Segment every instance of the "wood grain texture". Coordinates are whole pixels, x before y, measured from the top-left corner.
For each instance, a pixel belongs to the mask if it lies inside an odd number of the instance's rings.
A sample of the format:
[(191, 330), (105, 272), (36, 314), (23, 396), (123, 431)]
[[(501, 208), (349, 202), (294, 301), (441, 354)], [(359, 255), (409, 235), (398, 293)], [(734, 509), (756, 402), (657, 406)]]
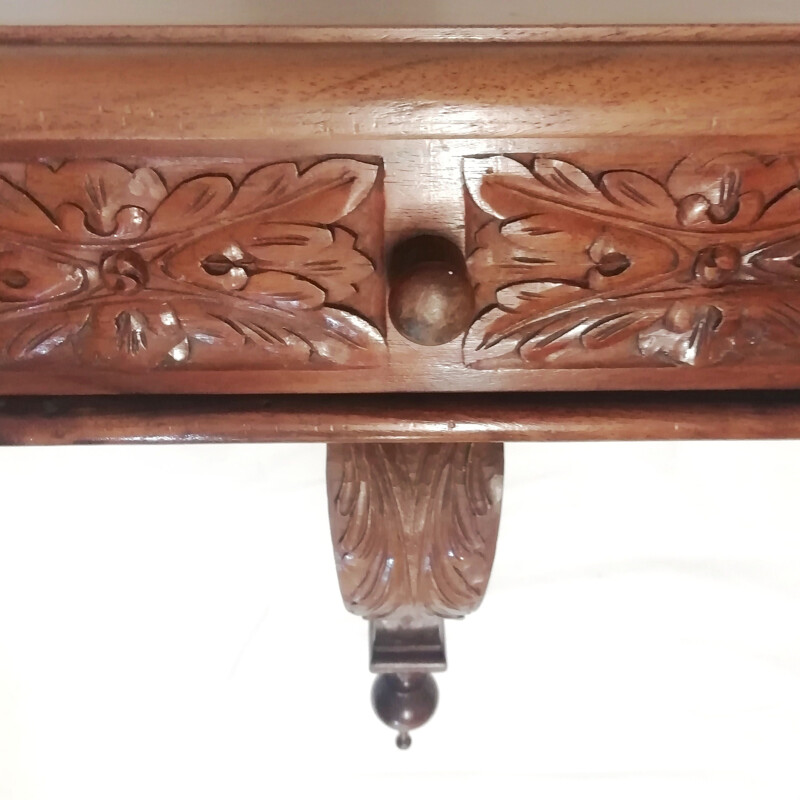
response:
[(372, 260), (357, 248), (359, 229), (379, 260), (383, 226), (380, 202), (365, 213), (366, 201), (381, 180), (379, 165), (336, 157), (303, 166), (290, 162), (260, 165), (179, 160), (126, 165), (105, 159), (0, 164), (0, 366), (27, 365), (36, 369), (109, 369), (143, 372), (162, 369), (221, 368), (293, 369), (333, 366), (370, 367), (383, 361), (383, 281)]
[(471, 202), (470, 277), (492, 296), (493, 305), (479, 316), (464, 341), (465, 360), (479, 369), (521, 365), (530, 368), (574, 367), (709, 366), (719, 364), (800, 362), (800, 159), (791, 154), (761, 155), (735, 153), (691, 154), (674, 163), (648, 163), (648, 169), (612, 168), (588, 170), (575, 163), (547, 155), (464, 159), (465, 181)]
[[(800, 61), (800, 47), (793, 43), (587, 43), (583, 44), (413, 43), (214, 45), (105, 44), (101, 43), (44, 47), (9, 44), (0, 47), (0, 141), (142, 140), (249, 141), (277, 140), (491, 138), (538, 136), (695, 135), (797, 135), (792, 110), (800, 95), (795, 77)], [(180, 80), (164, 80), (165, 75), (180, 76)]]
[(352, 612), (371, 619), (425, 614), (441, 617), (459, 617), (476, 609), (486, 590), (494, 557), (499, 522), (502, 489), (503, 451), (501, 444), (358, 444), (328, 445), (328, 492), (331, 527), (340, 586), (346, 606)]
[(796, 391), (758, 392), (717, 391), (680, 393), (668, 392), (493, 394), (364, 395), (357, 398), (343, 395), (258, 396), (130, 397), (28, 397), (0, 398), (0, 445), (127, 444), (293, 442), (506, 442), (716, 439), (800, 439), (800, 393)]

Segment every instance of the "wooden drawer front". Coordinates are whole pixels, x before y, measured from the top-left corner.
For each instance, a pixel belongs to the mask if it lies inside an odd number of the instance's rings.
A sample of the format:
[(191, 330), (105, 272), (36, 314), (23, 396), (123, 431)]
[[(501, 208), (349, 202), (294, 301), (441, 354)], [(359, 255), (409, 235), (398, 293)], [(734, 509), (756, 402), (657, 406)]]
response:
[[(469, 269), (483, 308), (464, 340), (465, 364), (480, 370), (528, 369), (659, 368), (702, 370), (712, 367), (800, 364), (800, 160), (794, 152), (681, 152), (677, 145), (641, 143), (638, 158), (600, 146), (593, 153), (507, 155), (464, 159)], [(610, 381), (607, 387), (643, 388), (628, 380)], [(752, 381), (768, 386), (769, 377)]]
[(3, 369), (70, 372), (77, 378), (109, 370), (119, 373), (236, 369), (279, 370), (371, 367), (384, 361), (385, 282), (381, 266), (383, 226), (382, 168), (376, 159), (335, 158), (253, 163), (237, 160), (181, 159), (136, 161), (84, 160), (0, 164), (0, 365)]

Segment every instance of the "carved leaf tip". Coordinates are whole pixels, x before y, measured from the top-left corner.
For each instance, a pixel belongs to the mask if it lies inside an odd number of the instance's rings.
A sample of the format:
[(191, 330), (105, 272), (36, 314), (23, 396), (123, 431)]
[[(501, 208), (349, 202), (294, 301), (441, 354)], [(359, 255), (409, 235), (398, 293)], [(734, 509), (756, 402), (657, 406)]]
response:
[(492, 196), (489, 190), (495, 179), (506, 180), (510, 177), (530, 181), (532, 178), (530, 170), (508, 156), (492, 156), (488, 157), (468, 157), (463, 159), (462, 166), (463, 179), (469, 195), (479, 208), (494, 217), (501, 219), (506, 216), (503, 210), (497, 207), (492, 201)]

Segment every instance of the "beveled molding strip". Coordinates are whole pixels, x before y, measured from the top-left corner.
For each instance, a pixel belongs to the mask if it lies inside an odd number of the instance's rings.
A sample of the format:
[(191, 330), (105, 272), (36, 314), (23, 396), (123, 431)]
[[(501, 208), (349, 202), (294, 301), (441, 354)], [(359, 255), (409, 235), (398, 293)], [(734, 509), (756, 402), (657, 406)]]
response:
[(191, 44), (328, 44), (447, 43), (600, 43), (604, 42), (659, 43), (727, 43), (800, 42), (800, 24), (569, 25), (562, 25), (520, 26), (348, 26), (185, 25), (143, 26), (0, 26), (0, 43), (13, 44), (161, 44), (168, 43)]
[(269, 396), (194, 396), (0, 397), (0, 445), (118, 444), (123, 443), (242, 443), (302, 442), (309, 443), (404, 442), (431, 443), (585, 441), (629, 441), (800, 438), (800, 391), (744, 391), (455, 394), (325, 395)]

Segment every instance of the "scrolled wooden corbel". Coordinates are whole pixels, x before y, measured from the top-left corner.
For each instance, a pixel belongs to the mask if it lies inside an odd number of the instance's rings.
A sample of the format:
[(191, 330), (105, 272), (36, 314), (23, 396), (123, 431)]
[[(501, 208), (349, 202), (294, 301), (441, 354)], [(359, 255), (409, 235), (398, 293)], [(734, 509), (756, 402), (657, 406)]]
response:
[(397, 744), (403, 749), (411, 745), (409, 731), (427, 722), (436, 708), (438, 693), (432, 673), (446, 669), (443, 619), (463, 617), (478, 607), (486, 591), (494, 558), (500, 515), (503, 473), (503, 445), (494, 443), (450, 444), (333, 444), (328, 446), (328, 497), (333, 544), (341, 592), (348, 610), (370, 620), (370, 669), (378, 674), (373, 687), (373, 705), (380, 719), (398, 731)]

